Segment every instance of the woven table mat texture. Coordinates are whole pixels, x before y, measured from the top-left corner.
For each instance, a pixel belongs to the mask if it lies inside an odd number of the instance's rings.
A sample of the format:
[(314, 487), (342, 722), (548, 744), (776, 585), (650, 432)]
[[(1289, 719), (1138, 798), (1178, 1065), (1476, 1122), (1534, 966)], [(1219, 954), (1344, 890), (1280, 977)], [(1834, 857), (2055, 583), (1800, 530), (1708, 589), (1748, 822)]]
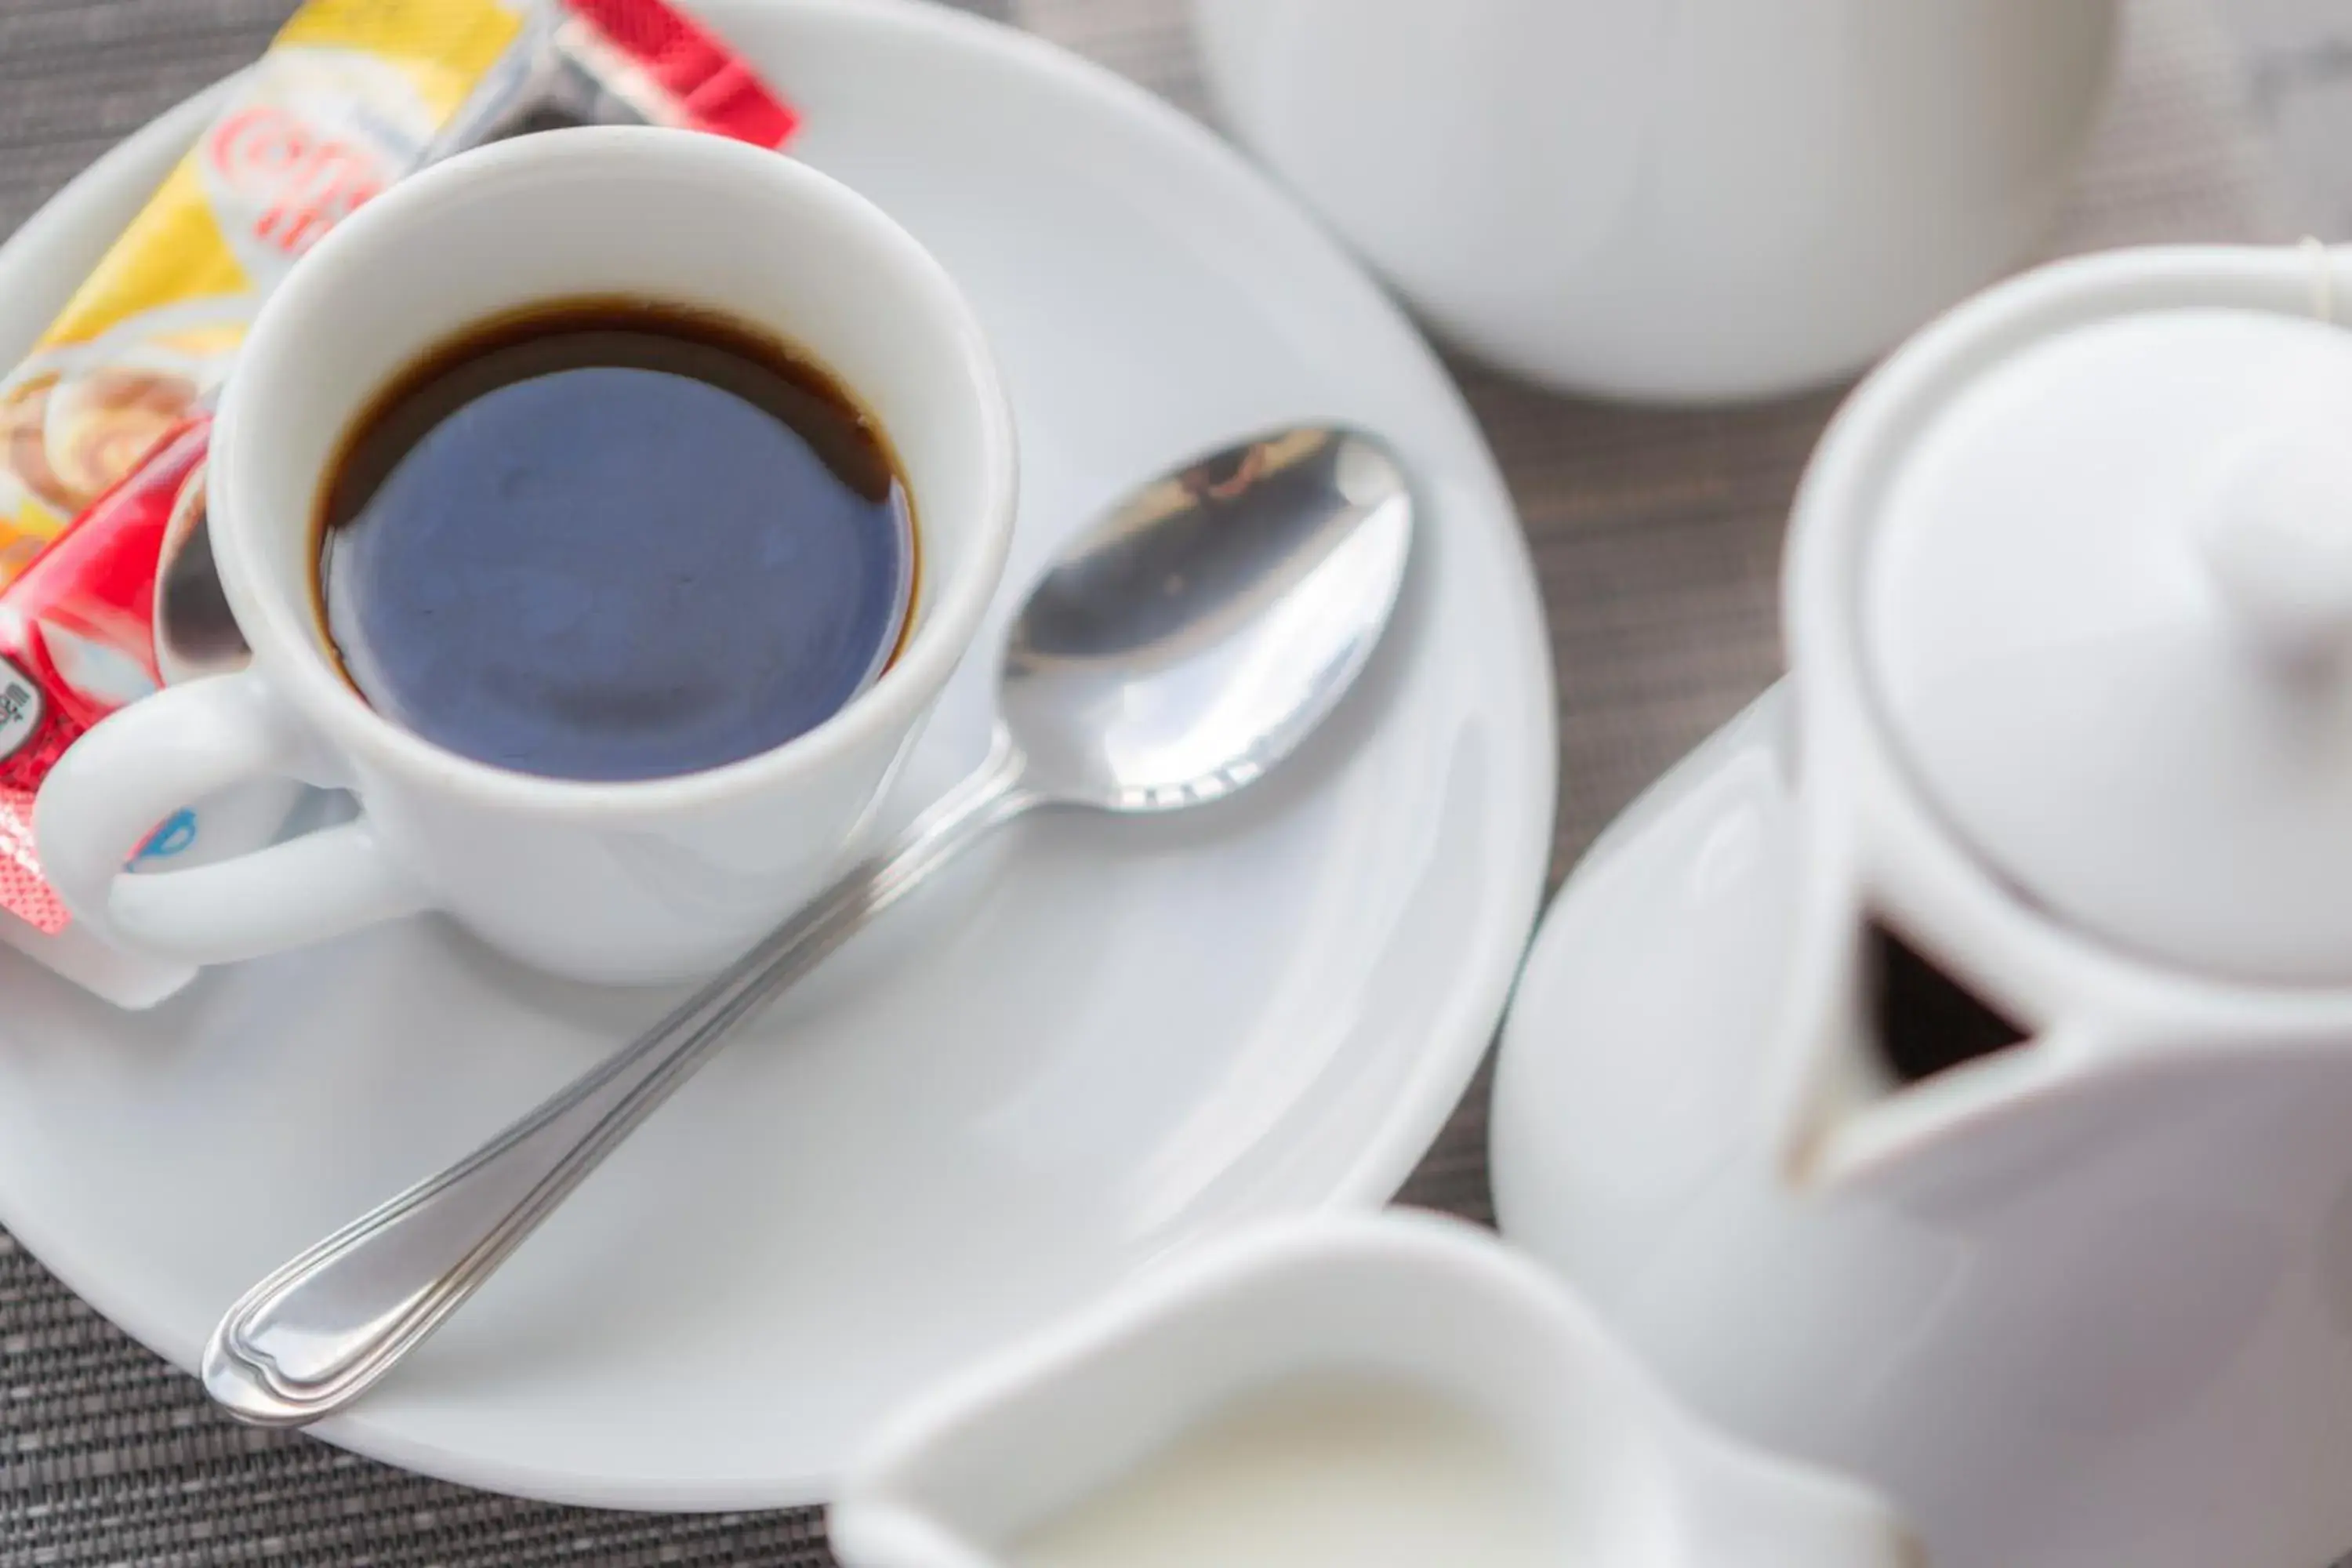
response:
[[(324, 1563), (410, 1568), (555, 1564), (762, 1564), (817, 1568), (829, 1563), (816, 1513), (680, 1517), (602, 1513), (518, 1501), (413, 1477), (299, 1436), (240, 1428), (208, 1407), (196, 1384), (100, 1320), (0, 1231), (0, 1565)], [(1541, 578), (1559, 692), (1561, 802), (1550, 867), (1555, 880), (1643, 784), (1769, 683), (1780, 668), (1775, 582), (1786, 508), (1836, 392), (1735, 410), (1659, 413), (1553, 398), (1462, 363), (1455, 367), (1511, 481)], [(2337, 0), (2249, 0), (2225, 22), (2211, 0), (2133, 0), (2123, 68), (2079, 193), (2054, 244), (2061, 252), (2156, 239), (2287, 238), (2352, 223), (2352, 155), (2315, 165), (2331, 145), (2352, 147), (2352, 35)], [(293, 0), (0, 0), (0, 233), (11, 232), (74, 174), (150, 117), (255, 57)], [(1181, 0), (972, 0), (965, 8), (1019, 22), (1205, 113)], [(1484, 1075), (1405, 1195), (1406, 1200), (1486, 1219)], [(2300, 170), (2281, 162), (2282, 146), (2305, 153)]]

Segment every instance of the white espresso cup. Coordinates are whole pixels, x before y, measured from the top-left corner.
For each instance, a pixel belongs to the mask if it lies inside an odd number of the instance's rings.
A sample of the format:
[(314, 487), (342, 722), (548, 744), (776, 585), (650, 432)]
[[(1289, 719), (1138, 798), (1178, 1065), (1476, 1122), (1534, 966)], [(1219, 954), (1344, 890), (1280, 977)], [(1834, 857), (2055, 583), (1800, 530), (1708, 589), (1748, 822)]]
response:
[[(401, 183), (337, 227), (292, 273), (259, 313), (224, 399), (209, 458), (210, 537), (230, 606), (254, 653), (247, 669), (169, 689), (104, 721), (59, 761), (37, 803), (36, 831), (46, 868), (74, 915), (121, 948), (194, 963), (223, 963), (318, 941), (381, 921), (437, 909), (526, 963), (593, 982), (652, 983), (715, 969), (812, 897), (869, 836), (878, 801), (978, 627), (1000, 579), (1013, 529), (1017, 483), (1013, 425), (999, 374), (971, 309), (940, 265), (875, 205), (830, 178), (783, 156), (713, 136), (665, 130), (596, 128), (539, 133), (464, 154)], [(513, 773), (443, 750), (374, 711), (342, 675), (318, 611), (318, 530), (323, 487), (354, 424), (399, 374), (476, 325), (535, 303), (616, 295), (716, 311), (780, 339), (831, 371), (884, 427), (912, 499), (922, 563), (910, 634), (889, 669), (837, 713), (786, 744), (714, 769), (642, 782), (585, 783)], [(274, 775), (352, 791), (359, 818), (197, 869), (128, 876), (123, 867), (157, 822), (224, 787)]]

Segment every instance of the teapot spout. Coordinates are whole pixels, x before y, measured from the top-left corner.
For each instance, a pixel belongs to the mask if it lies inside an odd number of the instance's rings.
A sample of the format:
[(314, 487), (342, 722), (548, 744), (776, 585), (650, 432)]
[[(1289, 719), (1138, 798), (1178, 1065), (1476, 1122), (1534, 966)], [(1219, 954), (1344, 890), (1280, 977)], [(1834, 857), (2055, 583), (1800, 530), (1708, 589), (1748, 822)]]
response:
[(1818, 1190), (1904, 1175), (1925, 1180), (1939, 1163), (1932, 1157), (1963, 1131), (2063, 1076), (2057, 1054), (2002, 1004), (1924, 953), (1888, 921), (1866, 915), (1843, 921), (1844, 935), (1838, 942), (1802, 943), (1814, 972), (1797, 974), (1784, 1024), (1794, 1035), (1796, 1071), (1780, 1120), (1780, 1154), (1785, 1178), (1798, 1190)]

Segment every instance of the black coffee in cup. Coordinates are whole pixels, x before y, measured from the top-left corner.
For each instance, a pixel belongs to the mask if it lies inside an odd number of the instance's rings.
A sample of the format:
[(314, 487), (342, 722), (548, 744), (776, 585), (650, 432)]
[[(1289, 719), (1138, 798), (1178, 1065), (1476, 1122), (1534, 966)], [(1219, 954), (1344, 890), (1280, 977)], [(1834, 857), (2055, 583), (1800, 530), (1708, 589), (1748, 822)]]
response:
[(330, 473), (321, 505), (318, 579), (325, 629), (352, 684), (384, 717), (450, 752), (520, 773), (593, 782), (680, 775), (740, 761), (791, 741), (835, 715), (888, 666), (909, 623), (918, 553), (912, 503), (885, 434), (851, 395), (803, 353), (724, 318), (634, 300), (584, 300), (539, 308), (483, 325), (426, 356), (397, 379), (362, 416)]

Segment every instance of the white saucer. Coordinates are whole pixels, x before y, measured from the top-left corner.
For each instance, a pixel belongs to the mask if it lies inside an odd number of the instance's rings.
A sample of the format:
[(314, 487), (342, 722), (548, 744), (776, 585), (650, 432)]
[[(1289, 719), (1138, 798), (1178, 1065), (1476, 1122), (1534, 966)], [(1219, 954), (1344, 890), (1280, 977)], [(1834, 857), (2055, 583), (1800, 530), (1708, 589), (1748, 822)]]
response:
[[(368, 1455), (476, 1486), (593, 1505), (714, 1510), (812, 1502), (864, 1426), (930, 1376), (1041, 1322), (1198, 1232), (1250, 1217), (1387, 1198), (1439, 1130), (1490, 1038), (1538, 904), (1551, 823), (1555, 742), (1548, 654), (1528, 563), (1506, 491), (1465, 407), (1409, 324), (1329, 241), (1208, 133), (1139, 90), (1037, 40), (942, 9), (898, 0), (707, 0), (698, 8), (796, 100), (807, 120), (796, 152), (867, 192), (935, 249), (969, 289), (1003, 357), (1022, 420), (1025, 500), (1006, 597), (1017, 597), (1054, 540), (1150, 471), (1234, 435), (1307, 416), (1353, 420), (1396, 440), (1426, 501), (1402, 619), (1332, 731), (1249, 797), (1181, 823), (1037, 822), (866, 936), (684, 1090), (400, 1374), (320, 1435)], [(508, 966), (440, 924), (418, 921), (325, 949), (213, 974), (156, 1014), (121, 1015), (0, 953), (0, 1221), (98, 1310), (184, 1368), (224, 1307), (258, 1275), (352, 1215), (461, 1153), (665, 1008), (662, 996), (564, 986)], [(168, 114), (88, 172), (0, 251), (0, 360), (17, 355), (205, 120), (206, 100)], [(908, 781), (905, 811), (978, 757), (990, 668), (962, 671)]]

